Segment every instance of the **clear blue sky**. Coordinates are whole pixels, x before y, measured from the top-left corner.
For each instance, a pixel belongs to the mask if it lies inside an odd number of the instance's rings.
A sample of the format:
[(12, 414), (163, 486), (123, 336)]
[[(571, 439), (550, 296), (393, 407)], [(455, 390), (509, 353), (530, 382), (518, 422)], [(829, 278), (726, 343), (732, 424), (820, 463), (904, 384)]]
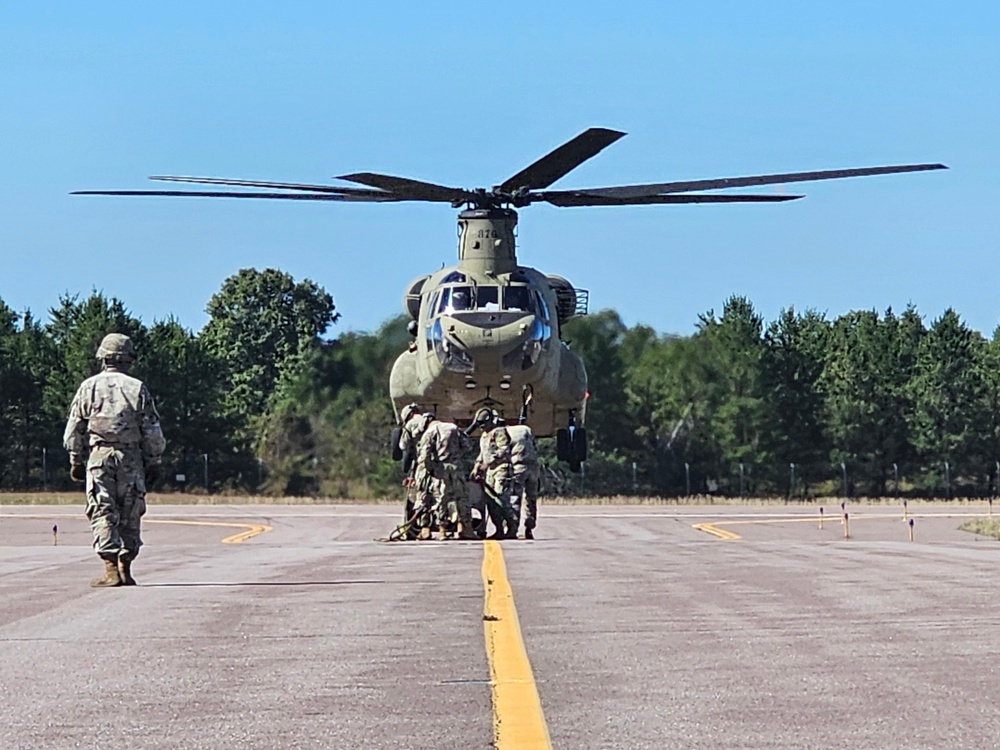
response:
[(205, 323), (204, 305), (226, 277), (245, 267), (274, 267), (321, 284), (334, 295), (342, 320), (335, 330), (370, 330), (399, 311), (406, 282), (456, 260), (455, 211), (443, 204), (358, 205), (267, 201), (69, 196), (74, 189), (149, 189), (151, 173), (325, 183), (338, 173), (378, 171), (464, 187), (491, 186), (589, 126), (615, 127), (630, 134), (556, 184), (566, 188), (914, 162), (945, 162), (952, 170), (801, 185), (808, 198), (788, 204), (565, 209), (536, 204), (520, 211), (519, 260), (590, 290), (592, 310), (615, 307), (628, 324), (645, 323), (662, 332), (690, 334), (699, 315), (735, 294), (747, 295), (769, 321), (784, 307), (814, 308), (834, 317), (852, 309), (901, 309), (912, 301), (929, 322), (951, 305), (973, 327), (989, 335), (1000, 321), (1000, 9), (997, 3), (615, 2), (517, 3), (266, 2), (70, 3), (7, 4), (0, 19), (0, 300), (43, 317), (63, 293), (86, 295), (94, 288), (119, 298), (148, 324), (172, 314), (195, 331)]

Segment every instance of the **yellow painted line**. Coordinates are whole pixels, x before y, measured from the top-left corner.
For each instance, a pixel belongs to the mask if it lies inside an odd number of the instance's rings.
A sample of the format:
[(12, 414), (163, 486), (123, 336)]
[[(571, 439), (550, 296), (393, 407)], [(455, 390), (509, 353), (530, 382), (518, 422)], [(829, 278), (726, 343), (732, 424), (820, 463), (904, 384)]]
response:
[[(814, 515), (789, 518), (762, 518), (756, 519), (722, 520), (709, 523), (700, 523), (692, 525), (694, 529), (711, 534), (722, 540), (737, 540), (743, 538), (739, 535), (719, 527), (723, 526), (765, 524), (804, 523), (818, 523), (820, 516)], [(926, 519), (943, 518), (977, 518), (986, 517), (986, 514), (966, 513), (910, 513), (908, 518)], [(900, 513), (870, 513), (859, 512), (850, 515), (850, 520), (854, 521), (873, 520), (904, 520)], [(822, 517), (827, 522), (836, 522), (842, 520), (842, 516), (837, 513)]]
[(708, 533), (722, 540), (738, 540), (742, 537), (735, 533), (719, 528), (718, 526), (720, 522), (706, 523), (693, 524), (694, 529)]
[[(143, 524), (164, 524), (206, 526), (243, 529), (242, 531), (222, 539), (220, 543), (234, 544), (241, 543), (262, 534), (274, 530), (271, 526), (264, 524), (233, 522), (221, 522), (155, 519), (143, 520)], [(38, 520), (43, 519), (85, 519), (84, 514), (40, 514), (0, 513), (0, 517), (4, 518)]]
[(271, 526), (264, 524), (225, 522), (191, 521), (181, 520), (152, 519), (144, 522), (148, 524), (166, 524), (223, 527), (244, 529), (239, 533), (223, 538), (220, 542), (228, 544), (238, 544), (262, 534), (273, 530)]
[(501, 547), (498, 542), (489, 540), (484, 543), (482, 574), (485, 591), (484, 614), (484, 628), (487, 654), (490, 667), (493, 708), (494, 746), (497, 750), (551, 750), (551, 744), (539, 697), (523, 641), (511, 588), (508, 580)]

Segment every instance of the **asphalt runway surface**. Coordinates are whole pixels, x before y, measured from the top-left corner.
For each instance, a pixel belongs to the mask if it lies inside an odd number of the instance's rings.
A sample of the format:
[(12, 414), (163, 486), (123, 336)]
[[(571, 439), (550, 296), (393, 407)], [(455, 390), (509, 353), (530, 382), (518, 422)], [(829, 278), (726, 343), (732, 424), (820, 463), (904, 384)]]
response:
[[(912, 505), (913, 542), (899, 507), (849, 507), (849, 539), (835, 507), (820, 529), (816, 506), (542, 506), (536, 541), (380, 543), (401, 513), (390, 506), (253, 506), (151, 506), (144, 525), (145, 546), (134, 567), (138, 587), (94, 590), (87, 583), (101, 572), (80, 507), (0, 507), (0, 748), (487, 748), (494, 747), (615, 748), (1000, 748), (1000, 596), (1000, 543), (957, 530), (963, 518), (986, 514), (986, 506)], [(518, 740), (516, 732), (533, 728), (543, 739)]]

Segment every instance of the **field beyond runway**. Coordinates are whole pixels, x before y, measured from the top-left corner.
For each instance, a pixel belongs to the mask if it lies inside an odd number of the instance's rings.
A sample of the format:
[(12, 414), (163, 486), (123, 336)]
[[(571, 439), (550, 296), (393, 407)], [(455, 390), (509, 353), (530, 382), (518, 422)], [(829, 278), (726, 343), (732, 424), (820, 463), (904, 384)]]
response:
[(1000, 543), (957, 530), (963, 519), (986, 515), (986, 505), (914, 504), (913, 542), (899, 506), (849, 507), (849, 539), (836, 505), (820, 527), (817, 506), (543, 506), (536, 541), (377, 544), (395, 525), (400, 512), (392, 506), (290, 505), (151, 506), (144, 527), (145, 548), (134, 567), (139, 587), (94, 591), (87, 584), (102, 568), (90, 548), (89, 528), (79, 506), (0, 506), (0, 747), (9, 750), (115, 747), (156, 748), (492, 748), (539, 747), (568, 748), (984, 748), (1000, 746), (1000, 713), (996, 696), (1000, 650)]

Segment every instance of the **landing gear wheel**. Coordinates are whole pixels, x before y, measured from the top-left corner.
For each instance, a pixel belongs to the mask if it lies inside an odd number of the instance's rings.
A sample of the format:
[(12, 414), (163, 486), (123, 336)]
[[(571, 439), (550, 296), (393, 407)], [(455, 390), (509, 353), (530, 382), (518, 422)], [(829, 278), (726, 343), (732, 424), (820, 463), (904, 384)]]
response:
[(556, 430), (556, 455), (558, 460), (563, 461), (569, 461), (572, 456), (572, 445), (569, 430), (565, 428)]

